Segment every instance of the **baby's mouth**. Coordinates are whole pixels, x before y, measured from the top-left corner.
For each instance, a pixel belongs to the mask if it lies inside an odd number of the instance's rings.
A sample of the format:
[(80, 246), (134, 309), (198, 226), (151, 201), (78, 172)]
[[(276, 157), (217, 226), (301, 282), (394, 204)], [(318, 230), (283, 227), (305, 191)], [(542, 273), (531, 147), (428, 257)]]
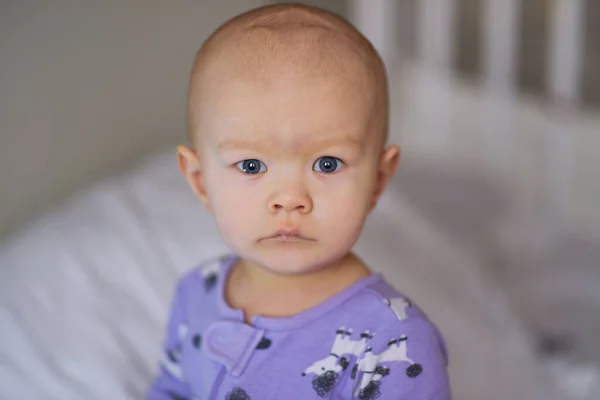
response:
[(302, 237), (297, 235), (275, 235), (277, 236), (270, 237), (269, 240), (285, 242), (296, 242), (304, 240), (307, 240)]
[(302, 235), (300, 231), (296, 229), (279, 229), (268, 236), (260, 240), (272, 241), (285, 242), (295, 243), (293, 242), (310, 241), (314, 241), (314, 239), (309, 238)]

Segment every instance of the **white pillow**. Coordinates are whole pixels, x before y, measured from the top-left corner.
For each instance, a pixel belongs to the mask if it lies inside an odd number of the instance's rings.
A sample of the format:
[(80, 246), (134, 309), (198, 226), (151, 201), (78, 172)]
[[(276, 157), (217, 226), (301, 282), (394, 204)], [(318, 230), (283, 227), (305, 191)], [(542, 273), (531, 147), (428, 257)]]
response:
[[(152, 159), (126, 175), (97, 183), (29, 226), (0, 251), (0, 330), (2, 334), (0, 345), (0, 395), (7, 399), (140, 399), (155, 370), (171, 295), (177, 277), (201, 261), (228, 251), (217, 235), (214, 223), (191, 193), (178, 173), (173, 152)], [(402, 198), (393, 186), (384, 196), (369, 220), (356, 249), (373, 268), (384, 273), (396, 287), (419, 303), (440, 327), (447, 341), (450, 354), (450, 372), (455, 398), (465, 400), (536, 399), (539, 395), (539, 369), (525, 335), (502, 293), (485, 279), (479, 266), (466, 255), (449, 245), (450, 241)]]

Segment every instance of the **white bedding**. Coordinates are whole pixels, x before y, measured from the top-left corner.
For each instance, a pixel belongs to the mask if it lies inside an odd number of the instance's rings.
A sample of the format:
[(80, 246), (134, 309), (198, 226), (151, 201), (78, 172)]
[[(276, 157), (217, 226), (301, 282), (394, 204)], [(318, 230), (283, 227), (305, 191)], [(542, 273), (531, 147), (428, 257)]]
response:
[[(0, 250), (0, 399), (87, 399), (140, 399), (154, 371), (173, 285), (179, 275), (202, 260), (228, 251), (215, 232), (213, 222), (193, 197), (177, 173), (174, 152), (168, 152), (150, 160), (126, 175), (98, 183), (32, 224)], [(462, 400), (551, 399), (548, 386), (527, 335), (508, 305), (503, 293), (487, 279), (477, 262), (452, 246), (446, 235), (423, 217), (392, 186), (372, 215), (356, 248), (375, 270), (382, 271), (398, 288), (414, 298), (439, 325), (448, 342), (454, 398)]]

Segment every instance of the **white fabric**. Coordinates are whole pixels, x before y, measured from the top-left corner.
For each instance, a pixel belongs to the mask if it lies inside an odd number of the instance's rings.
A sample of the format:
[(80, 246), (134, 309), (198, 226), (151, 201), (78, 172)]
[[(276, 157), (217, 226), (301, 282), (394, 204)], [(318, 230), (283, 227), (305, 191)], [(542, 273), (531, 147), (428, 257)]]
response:
[[(141, 399), (156, 366), (171, 294), (178, 276), (201, 260), (228, 251), (217, 235), (213, 222), (178, 175), (174, 155), (170, 152), (151, 160), (127, 175), (98, 183), (32, 224), (0, 251), (0, 399), (90, 399)], [(463, 400), (551, 399), (541, 392), (540, 370), (526, 335), (501, 292), (486, 279), (477, 263), (449, 244), (448, 238), (417, 212), (391, 187), (371, 216), (356, 249), (375, 270), (382, 271), (396, 287), (413, 298), (440, 327), (447, 340), (450, 354), (450, 372), (455, 398)]]

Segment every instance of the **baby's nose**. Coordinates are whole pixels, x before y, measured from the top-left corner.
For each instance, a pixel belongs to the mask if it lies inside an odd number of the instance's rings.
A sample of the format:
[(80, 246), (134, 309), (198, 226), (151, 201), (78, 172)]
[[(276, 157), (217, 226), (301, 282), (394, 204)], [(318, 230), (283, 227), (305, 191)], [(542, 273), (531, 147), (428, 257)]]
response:
[(269, 204), (269, 211), (274, 214), (284, 211), (290, 213), (296, 211), (302, 214), (306, 214), (311, 212), (313, 207), (312, 200), (307, 192), (299, 188), (289, 188), (288, 190), (282, 191), (273, 197)]

